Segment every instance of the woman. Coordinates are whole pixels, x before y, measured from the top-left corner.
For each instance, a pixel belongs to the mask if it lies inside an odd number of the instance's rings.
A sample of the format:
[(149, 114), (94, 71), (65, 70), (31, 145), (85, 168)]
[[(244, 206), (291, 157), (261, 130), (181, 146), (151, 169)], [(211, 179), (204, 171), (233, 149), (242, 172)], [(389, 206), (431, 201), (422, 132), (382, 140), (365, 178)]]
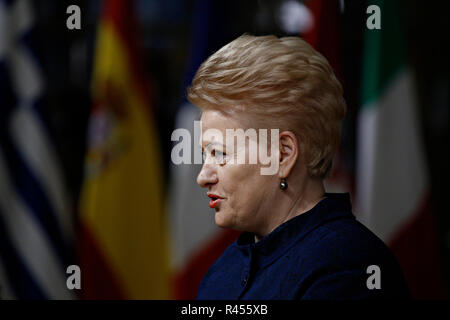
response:
[[(207, 189), (210, 205), (215, 211), (215, 221), (218, 226), (243, 231), (239, 237), (210, 268), (204, 277), (198, 291), (197, 299), (353, 299), (376, 298), (407, 298), (409, 294), (402, 272), (395, 258), (383, 242), (356, 220), (351, 211), (349, 194), (325, 194), (323, 180), (330, 174), (333, 156), (338, 148), (342, 123), (346, 110), (341, 86), (325, 58), (298, 37), (253, 36), (243, 35), (225, 46), (207, 59), (199, 68), (188, 91), (188, 99), (202, 110), (202, 145), (205, 161), (197, 179), (200, 186)], [(279, 129), (271, 132), (271, 142), (264, 146), (264, 139), (257, 140), (258, 150), (270, 149), (270, 157), (278, 162), (275, 174), (262, 174), (263, 163), (249, 161), (251, 155), (260, 154), (250, 147), (256, 138), (249, 135), (243, 148), (235, 147), (235, 139), (224, 139), (228, 130), (241, 130)], [(244, 157), (244, 163), (236, 161), (238, 156)], [(215, 134), (204, 134), (213, 130)]]

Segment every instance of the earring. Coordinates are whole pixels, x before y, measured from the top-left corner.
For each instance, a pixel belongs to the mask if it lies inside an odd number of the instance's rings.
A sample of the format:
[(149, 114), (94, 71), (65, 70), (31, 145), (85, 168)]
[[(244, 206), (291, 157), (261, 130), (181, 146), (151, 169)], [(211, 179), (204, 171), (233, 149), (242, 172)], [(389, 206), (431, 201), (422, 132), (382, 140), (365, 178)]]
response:
[(288, 185), (285, 178), (282, 178), (281, 182), (280, 183), (280, 187), (283, 191), (284, 190), (288, 187)]

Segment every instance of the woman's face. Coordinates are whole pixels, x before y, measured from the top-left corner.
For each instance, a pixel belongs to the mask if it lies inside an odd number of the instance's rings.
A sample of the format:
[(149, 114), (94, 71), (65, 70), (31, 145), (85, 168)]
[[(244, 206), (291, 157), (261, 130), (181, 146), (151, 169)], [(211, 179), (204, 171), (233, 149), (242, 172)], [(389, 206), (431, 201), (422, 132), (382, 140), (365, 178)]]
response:
[[(237, 141), (226, 141), (226, 129), (243, 129), (235, 119), (218, 111), (208, 110), (203, 112), (201, 119), (202, 131), (201, 144), (204, 156), (204, 164), (197, 178), (198, 185), (208, 189), (207, 193), (210, 198), (209, 206), (215, 209), (215, 223), (221, 227), (232, 228), (236, 230), (253, 232), (257, 233), (267, 226), (270, 214), (274, 209), (277, 186), (279, 182), (276, 175), (262, 175), (260, 170), (262, 165), (258, 163), (254, 164), (249, 164), (249, 141), (243, 146), (234, 146), (235, 153), (226, 153), (228, 147)], [(237, 163), (237, 158), (245, 149), (246, 155), (244, 164)], [(207, 134), (209, 129), (218, 130), (223, 138)]]

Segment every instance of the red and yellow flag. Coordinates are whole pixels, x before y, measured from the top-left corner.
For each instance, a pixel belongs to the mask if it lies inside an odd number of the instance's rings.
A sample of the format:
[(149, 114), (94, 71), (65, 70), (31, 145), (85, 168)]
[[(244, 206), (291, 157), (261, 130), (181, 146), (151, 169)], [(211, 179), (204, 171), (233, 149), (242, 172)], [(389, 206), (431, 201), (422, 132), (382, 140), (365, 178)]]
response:
[(94, 103), (89, 126), (89, 139), (85, 167), (85, 175), (80, 206), (79, 248), (82, 274), (82, 297), (88, 299), (169, 299), (169, 275), (166, 228), (164, 213), (163, 184), (159, 146), (154, 122), (151, 116), (150, 96), (143, 73), (142, 59), (138, 53), (138, 41), (133, 1), (109, 0), (103, 2), (103, 9), (98, 29), (96, 54), (94, 64), (92, 96)]

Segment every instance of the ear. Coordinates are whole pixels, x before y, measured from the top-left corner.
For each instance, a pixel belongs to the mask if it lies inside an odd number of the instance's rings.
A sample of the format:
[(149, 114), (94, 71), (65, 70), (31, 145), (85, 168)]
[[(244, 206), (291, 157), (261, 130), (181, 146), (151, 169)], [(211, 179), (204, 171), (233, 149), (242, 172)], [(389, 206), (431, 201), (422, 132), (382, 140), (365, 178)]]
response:
[(290, 174), (296, 163), (299, 155), (298, 141), (294, 133), (290, 131), (282, 131), (279, 136), (280, 160), (279, 167), (279, 178), (287, 178)]

